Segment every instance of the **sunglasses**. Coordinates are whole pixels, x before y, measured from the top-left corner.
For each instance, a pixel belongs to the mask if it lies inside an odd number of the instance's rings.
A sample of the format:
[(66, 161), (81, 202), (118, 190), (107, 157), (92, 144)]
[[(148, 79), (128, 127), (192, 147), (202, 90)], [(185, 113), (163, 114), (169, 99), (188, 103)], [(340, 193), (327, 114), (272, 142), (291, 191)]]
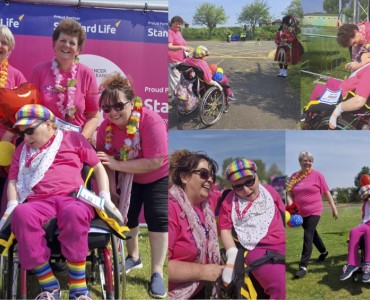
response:
[(204, 180), (208, 180), (211, 176), (212, 178), (212, 180), (215, 181), (215, 175), (208, 170), (209, 169), (202, 168), (201, 169), (195, 170), (191, 173), (197, 173), (200, 177), (200, 178)]
[(112, 109), (117, 112), (122, 111), (124, 108), (126, 104), (130, 103), (130, 101), (125, 103), (121, 102), (118, 102), (112, 105), (102, 105), (101, 107), (101, 111), (102, 109), (104, 113), (110, 113)]
[(21, 138), (24, 138), (25, 134), (29, 135), (33, 135), (35, 130), (36, 129), (43, 123), (45, 122), (40, 122), (40, 123), (33, 127), (30, 127), (24, 130), (25, 131), (20, 131), (19, 129), (18, 133)]
[(246, 180), (244, 183), (236, 185), (233, 185), (233, 189), (236, 191), (240, 191), (243, 190), (244, 187), (248, 187), (248, 188), (253, 186), (255, 182), (255, 180), (256, 180), (254, 176), (251, 178)]

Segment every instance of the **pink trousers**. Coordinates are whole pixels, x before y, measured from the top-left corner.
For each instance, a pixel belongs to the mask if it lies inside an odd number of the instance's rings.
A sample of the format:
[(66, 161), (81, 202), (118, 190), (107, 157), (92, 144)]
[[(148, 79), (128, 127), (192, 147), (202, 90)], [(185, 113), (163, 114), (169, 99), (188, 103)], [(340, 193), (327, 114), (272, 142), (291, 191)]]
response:
[(79, 262), (85, 260), (88, 253), (88, 233), (90, 226), (90, 222), (94, 217), (95, 213), (93, 208), (78, 199), (64, 196), (53, 196), (49, 197), (28, 201), (17, 206), (14, 210), (12, 216), (12, 230), (16, 237), (18, 244), (19, 259), (22, 267), (27, 270), (32, 269), (48, 261), (50, 256), (50, 250), (44, 237), (45, 233), (42, 227), (47, 221), (56, 216), (58, 227), (60, 231), (59, 239), (61, 246), (61, 252), (66, 259), (72, 262)]
[[(269, 299), (286, 299), (286, 269), (285, 264), (265, 264), (251, 272), (255, 278), (259, 283), (263, 289), (265, 294), (269, 296)], [(249, 251), (246, 257), (246, 261), (247, 265), (248, 265), (257, 259), (260, 258), (266, 254), (266, 248), (260, 248), (258, 247), (250, 251)], [(285, 254), (284, 247), (277, 247), (276, 249), (270, 249), (280, 253)], [(278, 248), (283, 248), (279, 250)]]
[(350, 229), (350, 236), (348, 246), (348, 257), (347, 262), (348, 264), (360, 267), (361, 265), (359, 254), (359, 250), (358, 250), (360, 238), (364, 235), (365, 249), (365, 258), (364, 258), (366, 263), (370, 263), (370, 225), (364, 224), (363, 225)]

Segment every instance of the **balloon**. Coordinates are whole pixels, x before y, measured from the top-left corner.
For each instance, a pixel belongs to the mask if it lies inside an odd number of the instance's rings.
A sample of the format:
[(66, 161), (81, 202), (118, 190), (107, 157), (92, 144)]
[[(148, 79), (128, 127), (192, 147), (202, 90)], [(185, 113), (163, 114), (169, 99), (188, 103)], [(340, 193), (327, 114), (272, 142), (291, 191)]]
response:
[(285, 221), (288, 225), (288, 223), (290, 220), (291, 216), (289, 212), (287, 210), (285, 213)]
[(361, 186), (370, 185), (370, 175), (368, 174), (362, 174), (360, 177), (359, 181)]
[(222, 80), (223, 76), (223, 74), (219, 72), (217, 72), (213, 74), (212, 79), (218, 82), (220, 82)]
[(223, 69), (221, 68), (217, 68), (217, 72), (219, 72), (223, 74)]
[(213, 74), (217, 72), (217, 68), (218, 68), (216, 64), (210, 64), (209, 67), (212, 73)]
[(300, 215), (296, 214), (292, 215), (288, 223), (289, 226), (292, 227), (297, 227), (303, 224), (303, 219)]
[(27, 104), (39, 104), (40, 100), (40, 96), (38, 88), (34, 85), (30, 83), (23, 83), (18, 87), (14, 89), (0, 88), (0, 122), (5, 128), (9, 130), (13, 130), (13, 126), (15, 122), (15, 113), (22, 107)]
[(9, 142), (5, 141), (1, 141), (0, 144), (0, 166), (9, 166), (11, 163), (12, 157), (15, 150), (15, 145)]

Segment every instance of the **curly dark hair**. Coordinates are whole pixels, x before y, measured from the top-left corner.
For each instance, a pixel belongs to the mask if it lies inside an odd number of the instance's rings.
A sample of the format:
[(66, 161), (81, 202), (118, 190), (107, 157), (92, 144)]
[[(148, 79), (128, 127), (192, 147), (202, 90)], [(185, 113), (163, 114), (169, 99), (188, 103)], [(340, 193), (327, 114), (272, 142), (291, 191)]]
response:
[(174, 23), (178, 22), (177, 23), (183, 24), (184, 22), (184, 20), (179, 16), (175, 16), (171, 19), (170, 24), (171, 27)]
[(57, 41), (61, 33), (62, 33), (75, 37), (77, 37), (78, 41), (78, 45), (82, 51), (84, 43), (86, 39), (86, 33), (85, 31), (79, 23), (73, 19), (71, 19), (67, 18), (67, 19), (62, 20), (57, 26), (54, 31), (52, 36), (53, 44)]
[(350, 40), (355, 37), (355, 30), (358, 31), (359, 29), (357, 25), (356, 24), (352, 24), (346, 23), (348, 24), (344, 24), (338, 28), (337, 37), (337, 41), (340, 46), (345, 47), (351, 46), (350, 45)]
[(202, 152), (194, 152), (184, 149), (182, 150), (177, 150), (171, 154), (169, 161), (169, 172), (170, 178), (172, 183), (181, 187), (183, 187), (183, 184), (181, 180), (181, 175), (191, 175), (193, 171), (197, 168), (201, 160), (205, 160), (209, 163), (211, 172), (213, 175), (213, 179), (215, 182), (215, 178), (218, 168), (218, 164), (206, 154)]
[(102, 91), (101, 95), (99, 99), (99, 108), (104, 104), (110, 104), (108, 103), (114, 104), (118, 102), (120, 97), (119, 92), (123, 93), (128, 101), (132, 101), (135, 96), (134, 91), (128, 78), (123, 77), (120, 73), (114, 72), (105, 79), (100, 86), (100, 88)]

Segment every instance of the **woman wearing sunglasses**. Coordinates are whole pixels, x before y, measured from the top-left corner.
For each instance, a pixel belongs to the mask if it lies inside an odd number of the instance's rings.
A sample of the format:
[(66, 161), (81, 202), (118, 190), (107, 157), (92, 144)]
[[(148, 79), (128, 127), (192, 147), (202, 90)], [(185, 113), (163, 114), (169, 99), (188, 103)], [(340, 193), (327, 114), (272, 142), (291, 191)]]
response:
[(78, 55), (82, 52), (86, 37), (86, 33), (80, 24), (76, 21), (72, 19), (64, 19), (58, 24), (53, 33), (52, 38), (55, 57), (50, 61), (39, 64), (32, 70), (30, 81), (36, 85), (40, 90), (41, 104), (50, 109), (56, 117), (64, 122), (59, 123), (56, 119), (58, 125), (81, 132), (87, 139), (91, 138), (97, 127), (98, 123), (98, 106), (99, 92), (94, 72), (86, 65), (79, 63)]
[[(168, 239), (167, 235), (168, 229), (168, 145), (168, 138), (166, 124), (159, 114), (144, 107), (140, 98), (134, 96), (134, 92), (129, 81), (118, 73), (114, 73), (102, 83), (103, 90), (99, 101), (99, 105), (106, 118), (99, 127), (97, 137), (98, 156), (107, 170), (110, 180), (112, 198), (116, 201), (123, 216), (127, 220), (127, 225), (130, 229), (131, 239), (127, 240), (128, 256), (126, 260), (126, 272), (142, 267), (138, 244), (139, 224), (139, 215), (143, 205), (145, 218), (148, 227), (152, 264), (150, 288), (150, 294), (155, 297), (163, 298), (167, 294), (163, 279), (163, 268), (167, 250)], [(118, 175), (118, 183), (116, 188), (115, 175)], [(132, 190), (130, 198), (131, 185)]]
[[(285, 255), (285, 236), (284, 217), (285, 209), (284, 204), (278, 193), (272, 186), (260, 184), (257, 172), (257, 165), (252, 161), (244, 158), (234, 160), (227, 168), (225, 172), (226, 178), (231, 182), (233, 190), (226, 197), (221, 206), (219, 217), (219, 226), (222, 242), (225, 248), (227, 259), (226, 266), (221, 277), (226, 287), (233, 279), (234, 275), (234, 266), (238, 250), (243, 251), (247, 251), (245, 258), (245, 264), (249, 266), (253, 262), (263, 257), (268, 253), (277, 257), (281, 257)], [(264, 292), (269, 299), (285, 299), (285, 266), (282, 262), (274, 264), (268, 263), (263, 265), (256, 269), (252, 270), (252, 274), (261, 286)]]
[[(168, 285), (169, 291), (169, 299), (205, 299), (205, 282), (214, 282), (221, 276), (223, 268), (220, 264), (220, 257), (216, 223), (213, 209), (208, 200), (209, 194), (216, 177), (217, 167), (216, 162), (203, 153), (196, 153), (185, 150), (177, 150), (170, 157), (170, 174), (173, 185), (169, 191), (169, 246), (168, 263), (169, 281)], [(217, 289), (213, 288), (213, 296), (217, 294)]]
[(303, 222), (302, 226), (304, 230), (303, 248), (299, 268), (295, 275), (296, 278), (300, 278), (306, 275), (307, 271), (307, 267), (311, 257), (313, 243), (321, 255), (317, 260), (319, 262), (325, 260), (328, 255), (328, 252), (316, 229), (321, 216), (323, 207), (322, 196), (324, 196), (332, 208), (333, 219), (338, 219), (338, 213), (328, 186), (324, 177), (320, 172), (312, 169), (314, 159), (312, 154), (306, 151), (302, 151), (299, 155), (298, 159), (300, 164), (301, 170), (293, 174), (290, 178), (287, 188), (287, 204), (290, 205), (294, 202), (296, 202), (300, 210), (300, 214), (303, 218)]

